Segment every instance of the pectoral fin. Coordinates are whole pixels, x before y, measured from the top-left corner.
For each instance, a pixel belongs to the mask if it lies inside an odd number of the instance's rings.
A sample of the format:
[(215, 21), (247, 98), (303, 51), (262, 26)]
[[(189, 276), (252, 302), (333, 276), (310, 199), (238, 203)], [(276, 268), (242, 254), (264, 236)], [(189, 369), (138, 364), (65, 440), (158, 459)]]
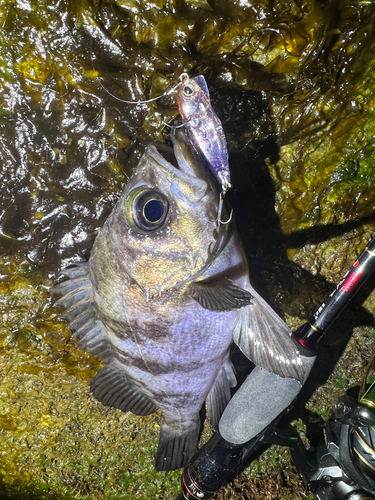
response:
[(222, 312), (241, 308), (250, 304), (252, 299), (252, 294), (244, 289), (236, 283), (225, 277), (215, 281), (209, 280), (205, 280), (192, 283), (188, 288), (186, 293), (192, 298), (198, 302), (202, 307), (211, 311)]
[(245, 355), (258, 366), (276, 374), (282, 377), (288, 377), (296, 379), (303, 384), (305, 376), (304, 364), (298, 351), (291, 337), (291, 331), (284, 321), (280, 318), (259, 294), (253, 288), (251, 292), (253, 296), (251, 304), (243, 308), (238, 311), (238, 320), (234, 332), (234, 341)]

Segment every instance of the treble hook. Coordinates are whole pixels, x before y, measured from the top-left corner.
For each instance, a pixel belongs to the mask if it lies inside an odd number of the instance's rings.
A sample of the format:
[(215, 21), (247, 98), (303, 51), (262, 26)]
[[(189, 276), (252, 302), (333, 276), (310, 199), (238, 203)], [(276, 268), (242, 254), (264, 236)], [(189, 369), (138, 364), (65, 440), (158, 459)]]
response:
[(224, 198), (227, 190), (228, 188), (227, 186), (223, 186), (223, 188), (221, 192), (220, 191), (219, 205), (218, 210), (218, 214), (216, 219), (215, 222), (218, 222), (219, 227), (221, 223), (222, 224), (224, 225), (228, 224), (232, 219), (233, 211), (232, 209), (228, 220), (224, 222), (221, 218), (222, 211), (224, 202)]

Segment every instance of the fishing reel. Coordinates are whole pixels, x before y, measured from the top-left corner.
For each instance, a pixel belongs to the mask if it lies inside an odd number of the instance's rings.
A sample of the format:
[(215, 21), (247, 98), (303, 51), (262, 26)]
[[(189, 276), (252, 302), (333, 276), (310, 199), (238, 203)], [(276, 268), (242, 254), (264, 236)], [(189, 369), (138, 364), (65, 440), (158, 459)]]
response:
[(301, 475), (307, 488), (316, 493), (319, 500), (366, 500), (375, 499), (375, 382), (364, 394), (364, 388), (368, 370), (366, 370), (359, 397), (355, 399), (347, 394), (339, 398), (331, 413), (329, 420), (322, 425), (317, 422), (316, 426), (321, 427), (321, 434), (320, 443), (311, 450), (306, 450), (299, 435), (294, 430), (294, 437), (286, 438), (285, 444), (290, 447), (293, 462)]

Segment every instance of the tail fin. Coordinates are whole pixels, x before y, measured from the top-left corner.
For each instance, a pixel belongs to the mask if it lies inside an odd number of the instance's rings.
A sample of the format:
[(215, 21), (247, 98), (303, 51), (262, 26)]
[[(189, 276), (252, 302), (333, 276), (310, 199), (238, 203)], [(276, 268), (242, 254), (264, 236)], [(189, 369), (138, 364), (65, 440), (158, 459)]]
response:
[(178, 469), (186, 466), (191, 458), (196, 452), (198, 448), (198, 443), (200, 432), (200, 421), (197, 421), (196, 426), (182, 433), (171, 430), (164, 423), (161, 428), (158, 447), (155, 462), (155, 469), (158, 471), (166, 471)]

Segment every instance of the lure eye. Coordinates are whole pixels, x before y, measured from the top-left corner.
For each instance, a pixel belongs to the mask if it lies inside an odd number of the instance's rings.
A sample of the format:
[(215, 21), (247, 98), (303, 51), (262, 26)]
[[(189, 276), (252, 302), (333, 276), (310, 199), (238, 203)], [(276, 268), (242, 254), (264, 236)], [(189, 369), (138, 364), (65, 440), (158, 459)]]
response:
[(191, 86), (186, 85), (183, 89), (183, 93), (187, 96), (191, 96), (193, 94), (194, 90)]
[(153, 231), (158, 229), (163, 226), (164, 223), (168, 214), (169, 206), (167, 199), (160, 193), (149, 189), (139, 194), (135, 199), (133, 203), (133, 218), (135, 223), (141, 230), (148, 231)]

